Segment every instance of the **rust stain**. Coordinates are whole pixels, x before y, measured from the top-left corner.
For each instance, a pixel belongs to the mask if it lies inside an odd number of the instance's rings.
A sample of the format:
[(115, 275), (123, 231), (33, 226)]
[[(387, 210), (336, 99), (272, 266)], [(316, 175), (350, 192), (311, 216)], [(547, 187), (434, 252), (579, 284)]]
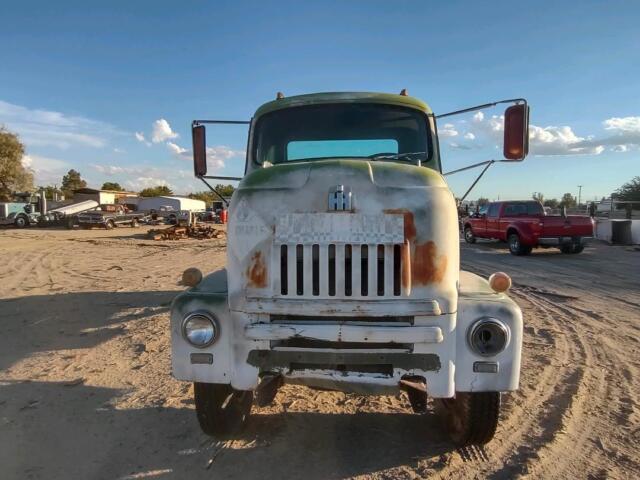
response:
[(252, 255), (251, 262), (247, 270), (248, 284), (249, 287), (258, 288), (265, 288), (267, 285), (267, 272), (261, 251), (257, 251)]
[(410, 295), (411, 291), (411, 246), (409, 240), (405, 239), (405, 241), (402, 247), (401, 256), (402, 262), (401, 281), (403, 290), (405, 295)]
[(422, 244), (415, 244), (414, 253), (412, 264), (412, 273), (411, 278), (413, 283), (423, 285), (433, 283), (439, 283), (443, 280), (447, 265), (447, 257), (443, 255), (438, 255), (436, 245), (432, 240)]
[(383, 213), (394, 214), (404, 214), (404, 234), (405, 240), (413, 241), (416, 237), (416, 229), (413, 212), (409, 211), (405, 209), (385, 209)]

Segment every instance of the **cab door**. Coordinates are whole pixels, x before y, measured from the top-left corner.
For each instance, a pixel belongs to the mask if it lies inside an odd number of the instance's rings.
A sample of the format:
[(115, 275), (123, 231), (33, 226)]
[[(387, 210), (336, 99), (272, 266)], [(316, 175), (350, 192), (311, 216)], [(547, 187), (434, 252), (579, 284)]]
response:
[(490, 238), (499, 238), (499, 227), (500, 213), (501, 203), (493, 203), (489, 205), (486, 217), (486, 226), (485, 237)]

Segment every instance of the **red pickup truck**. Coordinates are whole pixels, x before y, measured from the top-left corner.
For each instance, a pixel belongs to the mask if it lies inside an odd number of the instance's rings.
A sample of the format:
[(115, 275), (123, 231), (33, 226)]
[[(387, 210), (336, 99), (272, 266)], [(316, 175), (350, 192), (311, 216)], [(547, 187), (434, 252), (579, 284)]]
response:
[(463, 226), (464, 238), (469, 243), (475, 243), (476, 238), (490, 238), (502, 240), (507, 242), (511, 253), (515, 255), (526, 255), (530, 253), (533, 247), (546, 247), (553, 246), (557, 247), (564, 253), (581, 253), (584, 248), (584, 240), (593, 236), (593, 220), (587, 216), (550, 216), (546, 215), (542, 205), (535, 201), (504, 201), (491, 203), (484, 209), (464, 220)]

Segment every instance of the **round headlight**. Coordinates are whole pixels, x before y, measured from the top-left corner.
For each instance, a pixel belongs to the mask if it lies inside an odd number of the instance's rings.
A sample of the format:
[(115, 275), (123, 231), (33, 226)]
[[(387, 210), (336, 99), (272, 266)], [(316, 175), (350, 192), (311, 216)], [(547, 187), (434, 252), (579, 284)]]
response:
[(489, 317), (478, 319), (469, 329), (468, 334), (468, 343), (473, 350), (480, 355), (485, 356), (493, 356), (503, 351), (506, 347), (509, 341), (510, 332), (508, 328), (504, 323), (497, 319)]
[(209, 314), (201, 312), (196, 312), (188, 315), (183, 322), (183, 337), (192, 345), (199, 348), (203, 348), (209, 346), (216, 340), (218, 333), (216, 322)]

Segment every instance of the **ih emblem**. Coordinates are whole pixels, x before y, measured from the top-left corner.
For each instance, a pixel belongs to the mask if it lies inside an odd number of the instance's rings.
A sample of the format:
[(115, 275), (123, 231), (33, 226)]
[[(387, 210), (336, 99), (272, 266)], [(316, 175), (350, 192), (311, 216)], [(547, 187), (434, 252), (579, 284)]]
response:
[(348, 211), (352, 210), (352, 193), (349, 187), (345, 187), (344, 185), (338, 185), (329, 189), (328, 200), (328, 207), (329, 211)]

